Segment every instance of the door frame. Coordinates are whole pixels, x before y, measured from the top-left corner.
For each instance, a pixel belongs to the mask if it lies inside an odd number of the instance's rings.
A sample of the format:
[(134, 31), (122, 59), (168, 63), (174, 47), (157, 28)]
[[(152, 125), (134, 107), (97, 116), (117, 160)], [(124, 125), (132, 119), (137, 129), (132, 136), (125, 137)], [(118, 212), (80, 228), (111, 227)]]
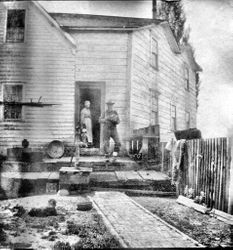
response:
[[(75, 97), (74, 110), (75, 114), (74, 119), (74, 125), (75, 123), (74, 129), (75, 129), (77, 117), (80, 117), (80, 106), (79, 108), (76, 104), (79, 99), (80, 101), (80, 89), (84, 88), (99, 89), (100, 91), (101, 101), (100, 99), (101, 106), (100, 104), (101, 114), (105, 111), (105, 106), (106, 86), (105, 82), (101, 81), (76, 81), (75, 84)], [(103, 124), (100, 124), (100, 150), (104, 149), (103, 148)]]

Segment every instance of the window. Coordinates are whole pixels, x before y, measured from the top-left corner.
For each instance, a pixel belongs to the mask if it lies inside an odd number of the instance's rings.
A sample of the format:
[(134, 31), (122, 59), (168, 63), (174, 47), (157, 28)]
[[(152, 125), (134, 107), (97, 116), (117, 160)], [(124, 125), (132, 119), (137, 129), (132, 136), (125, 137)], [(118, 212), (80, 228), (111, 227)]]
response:
[(17, 43), (24, 42), (25, 21), (25, 10), (11, 9), (9, 9), (7, 13), (7, 23), (6, 38), (6, 42), (11, 43)]
[(153, 68), (158, 69), (158, 45), (157, 41), (153, 38), (151, 40), (151, 63), (152, 67), (155, 67)]
[(185, 88), (188, 92), (189, 90), (189, 70), (186, 66), (184, 72), (185, 84)]
[[(21, 85), (3, 85), (3, 100), (4, 104), (3, 109), (4, 120), (21, 120), (22, 118), (22, 106), (20, 105), (12, 105), (13, 102), (14, 103), (21, 102), (22, 100), (22, 94), (23, 86)], [(11, 104), (7, 104), (7, 102), (10, 102)]]
[(185, 119), (186, 129), (189, 129), (190, 127), (190, 112), (185, 112)]
[(176, 123), (176, 106), (172, 105), (171, 106), (171, 129), (172, 131), (176, 130), (176, 126), (177, 128)]
[(158, 120), (158, 95), (156, 91), (155, 90), (151, 90), (151, 123), (152, 127), (154, 125), (158, 125), (159, 121)]

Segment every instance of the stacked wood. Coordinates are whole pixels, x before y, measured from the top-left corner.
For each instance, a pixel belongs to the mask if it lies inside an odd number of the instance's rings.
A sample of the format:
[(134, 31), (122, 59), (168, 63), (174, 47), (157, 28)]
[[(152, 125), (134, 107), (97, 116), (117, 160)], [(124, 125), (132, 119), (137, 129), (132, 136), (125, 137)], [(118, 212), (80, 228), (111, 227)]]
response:
[(174, 131), (175, 136), (177, 140), (186, 139), (186, 140), (197, 139), (201, 139), (201, 131), (195, 128), (191, 128), (191, 129), (184, 130), (180, 130)]

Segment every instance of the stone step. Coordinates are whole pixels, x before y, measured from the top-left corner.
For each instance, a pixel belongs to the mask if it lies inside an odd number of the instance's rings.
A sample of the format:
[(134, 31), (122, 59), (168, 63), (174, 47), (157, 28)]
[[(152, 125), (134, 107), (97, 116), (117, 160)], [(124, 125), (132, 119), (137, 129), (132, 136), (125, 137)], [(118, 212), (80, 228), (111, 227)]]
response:
[[(128, 189), (147, 190), (156, 191), (175, 192), (174, 188), (171, 184), (169, 177), (163, 173), (152, 170), (141, 170), (139, 171), (118, 171), (94, 172), (90, 173), (90, 182), (88, 187), (105, 188), (115, 188)], [(18, 194), (23, 195), (34, 193), (36, 194), (47, 193), (56, 193), (59, 188), (59, 172), (2, 172), (1, 175), (1, 185), (3, 190), (6, 190), (7, 196), (12, 198), (17, 196)], [(76, 185), (82, 188), (88, 185)]]
[(80, 148), (80, 155), (83, 156), (97, 156), (101, 155), (100, 149), (98, 148)]
[[(5, 161), (2, 163), (2, 167), (1, 171), (4, 172), (44, 172), (42, 171), (49, 172), (54, 172), (59, 171), (61, 167), (72, 167), (75, 165), (74, 160), (71, 163), (71, 157), (64, 157), (60, 159), (45, 159), (41, 162), (27, 162), (9, 161)], [(79, 167), (88, 167), (92, 168), (94, 172), (101, 171), (115, 171), (138, 170), (144, 167), (140, 166), (134, 161), (128, 158), (118, 158), (115, 162), (111, 157), (108, 162), (107, 162), (105, 157), (97, 156), (87, 156), (83, 157), (80, 157), (79, 162)]]
[(22, 173), (14, 172), (3, 172), (5, 173), (1, 173), (1, 179), (0, 181), (1, 185), (1, 189), (4, 190), (5, 194), (7, 198), (16, 198), (18, 197), (38, 194), (52, 193), (56, 193), (59, 187), (59, 172), (43, 172), (39, 173), (33, 172)]
[(126, 171), (104, 172), (92, 172), (90, 179), (90, 187), (111, 188), (135, 189), (144, 190), (151, 190), (171, 192), (175, 191), (173, 186), (171, 184), (170, 178), (166, 175), (160, 172), (152, 170), (143, 170), (139, 171)]

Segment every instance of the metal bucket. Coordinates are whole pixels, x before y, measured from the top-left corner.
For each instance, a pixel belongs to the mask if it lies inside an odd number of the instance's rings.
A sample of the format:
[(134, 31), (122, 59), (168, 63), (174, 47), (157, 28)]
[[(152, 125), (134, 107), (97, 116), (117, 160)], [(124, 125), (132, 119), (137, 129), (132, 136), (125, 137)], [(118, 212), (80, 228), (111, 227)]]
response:
[(64, 153), (64, 146), (63, 142), (62, 142), (58, 140), (53, 140), (55, 141), (50, 142), (47, 149), (47, 154), (52, 158), (57, 159), (62, 157)]

